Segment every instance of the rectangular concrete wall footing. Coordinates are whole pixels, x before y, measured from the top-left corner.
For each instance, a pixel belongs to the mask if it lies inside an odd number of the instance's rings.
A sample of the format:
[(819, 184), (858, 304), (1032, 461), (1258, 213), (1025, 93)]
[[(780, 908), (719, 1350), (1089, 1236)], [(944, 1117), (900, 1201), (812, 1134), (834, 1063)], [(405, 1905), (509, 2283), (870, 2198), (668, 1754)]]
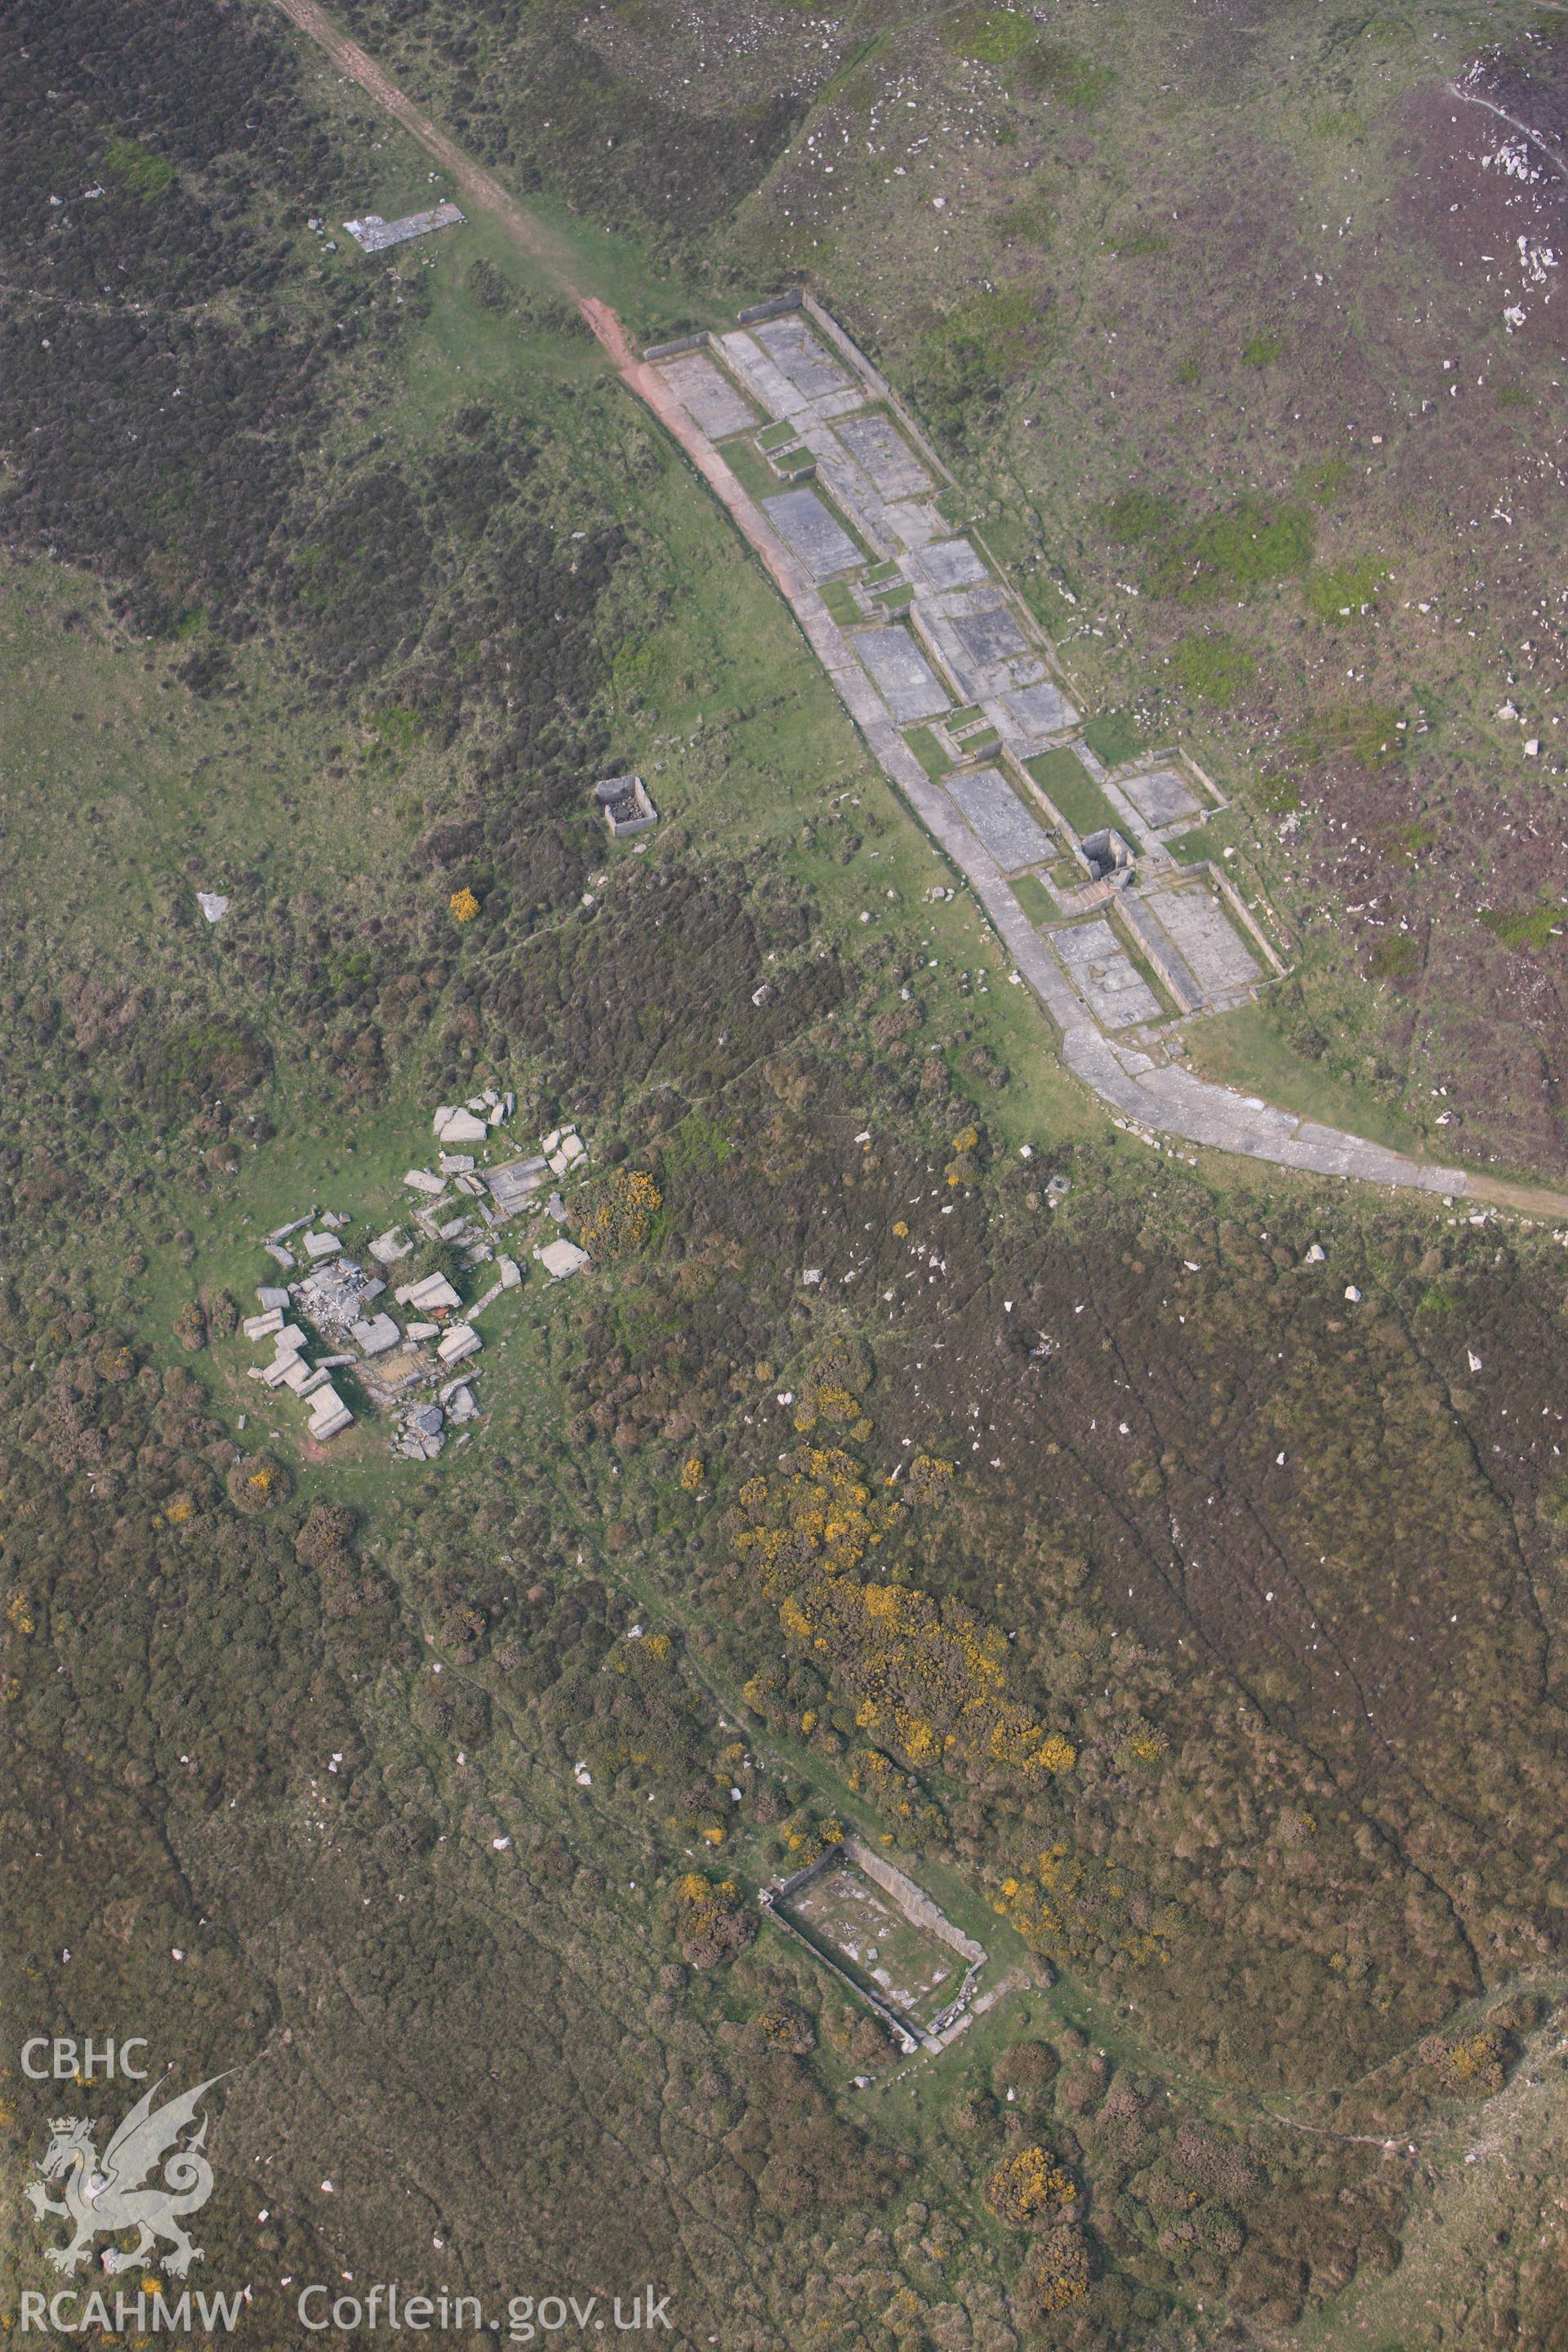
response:
[(855, 1836), (844, 1840), (843, 1853), (891, 1895), (911, 1923), (932, 1934), (973, 1965), (983, 1964), (986, 1957), (985, 1948), (959, 1930), (910, 1879)]
[(1276, 976), (1284, 976), (1288, 968), (1223, 868), (1211, 860), (1208, 866), (1230, 910), (1258, 945)]

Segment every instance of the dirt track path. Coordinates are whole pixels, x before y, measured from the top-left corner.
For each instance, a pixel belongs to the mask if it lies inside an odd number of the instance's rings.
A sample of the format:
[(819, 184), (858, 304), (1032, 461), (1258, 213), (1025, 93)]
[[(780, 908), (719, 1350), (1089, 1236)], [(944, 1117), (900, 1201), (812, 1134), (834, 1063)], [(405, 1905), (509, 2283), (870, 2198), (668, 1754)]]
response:
[(439, 163), (464, 195), (501, 221), (519, 246), (575, 305), (628, 390), (658, 418), (714, 493), (769, 573), (875, 755), (934, 836), (970, 879), (1010, 953), (1063, 1033), (1063, 1059), (1100, 1097), (1152, 1129), (1277, 1164), (1426, 1191), (1448, 1190), (1531, 1216), (1568, 1218), (1568, 1195), (1417, 1162), (1173, 1070), (1145, 1085), (1086, 1017), (992, 861), (931, 787), (876, 702), (816, 589), (742, 485), (659, 374), (637, 352), (612, 307), (575, 285), (571, 249), (414, 105), (364, 49), (342, 32), (315, 0), (273, 0), (282, 13)]
[(342, 33), (314, 0), (275, 0), (275, 5), (329, 55), (334, 63), (436, 158), (468, 198), (501, 218), (518, 243), (554, 278), (563, 295), (572, 299), (630, 390), (656, 415), (714, 491), (790, 602), (811, 584), (745, 493), (741, 483), (700, 431), (658, 373), (635, 351), (616, 312), (603, 300), (586, 294), (573, 281), (569, 248), (417, 109), (360, 46)]
[(437, 159), (470, 200), (500, 215), (518, 242), (558, 279), (563, 291), (581, 303), (581, 293), (570, 281), (565, 247), (493, 177), (423, 115), (361, 47), (342, 33), (314, 0), (275, 0), (275, 5), (328, 54), (347, 78), (354, 81)]

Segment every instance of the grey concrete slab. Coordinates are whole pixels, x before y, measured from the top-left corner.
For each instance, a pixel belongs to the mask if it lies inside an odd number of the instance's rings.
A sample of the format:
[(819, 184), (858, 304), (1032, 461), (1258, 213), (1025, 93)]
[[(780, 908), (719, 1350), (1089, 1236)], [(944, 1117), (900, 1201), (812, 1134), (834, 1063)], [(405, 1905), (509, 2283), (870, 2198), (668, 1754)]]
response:
[(1029, 645), (1010, 613), (1001, 605), (989, 610), (956, 616), (950, 623), (953, 634), (977, 668), (985, 669), (1002, 662), (1030, 656)]
[(986, 564), (965, 539), (951, 539), (944, 541), (921, 547), (919, 559), (921, 571), (934, 589), (941, 590), (959, 588), (990, 577)]
[(813, 402), (814, 412), (823, 419), (836, 419), (862, 406), (867, 396), (864, 388), (857, 383), (845, 392), (825, 395)]
[(1187, 966), (1167, 932), (1151, 911), (1149, 902), (1136, 890), (1123, 891), (1120, 901), (1122, 918), (1138, 946), (1183, 1013), (1199, 1010), (1205, 1001), (1204, 988)]
[[(1044, 666), (1019, 636), (1019, 653), (996, 659), (975, 658), (975, 645), (984, 652), (989, 639), (1005, 643), (1012, 625), (998, 593), (988, 584), (984, 588), (938, 599), (916, 596), (910, 615), (920, 634), (932, 647), (954, 680), (962, 699), (989, 705), (992, 698), (1046, 679)], [(1010, 713), (992, 717), (1009, 738), (1017, 738), (1022, 730)]]
[(843, 442), (885, 501), (924, 498), (933, 489), (932, 478), (887, 417), (876, 414), (845, 418), (837, 428)]
[(1056, 733), (1077, 724), (1079, 714), (1058, 688), (1047, 680), (1010, 692), (998, 698), (999, 708), (1005, 712), (1011, 723), (1002, 730), (1010, 739), (1029, 740)]
[(948, 696), (909, 633), (903, 627), (891, 626), (858, 632), (853, 641), (854, 649), (899, 725), (909, 725), (938, 715), (951, 707)]
[(1151, 828), (1163, 827), (1198, 814), (1204, 804), (1183, 776), (1171, 769), (1163, 769), (1119, 779), (1120, 789)]
[(808, 415), (812, 404), (776, 367), (750, 334), (736, 330), (720, 338), (721, 347), (746, 389), (752, 394), (772, 418), (782, 420)]
[(1004, 872), (1014, 872), (1042, 862), (1054, 854), (1055, 844), (996, 768), (991, 767), (949, 778), (944, 788)]
[(783, 375), (807, 399), (814, 401), (854, 388), (854, 378), (828, 352), (797, 312), (758, 324), (751, 331)]
[(762, 500), (762, 508), (775, 529), (800, 559), (815, 581), (821, 582), (858, 567), (866, 560), (837, 521), (811, 489), (798, 488)]
[(1189, 887), (1160, 891), (1143, 898), (1142, 911), (1159, 924), (1204, 992), (1205, 1001), (1212, 1001), (1228, 991), (1252, 986), (1260, 977), (1259, 960), (1241, 936), (1211, 885), (1201, 881)]
[(1114, 1030), (1163, 1018), (1163, 1007), (1117, 940), (1108, 920), (1098, 919), (1049, 934), (1051, 944), (1067, 970), (1082, 992), (1093, 1014), (1106, 1028)]
[(803, 434), (805, 445), (816, 459), (818, 478), (853, 525), (879, 557), (892, 556), (900, 546), (899, 534), (889, 520), (888, 509), (870, 479), (845, 449), (835, 429), (818, 425)]
[(908, 550), (916, 551), (943, 538), (949, 528), (932, 505), (911, 500), (890, 503), (887, 509), (889, 520), (903, 546)]
[(753, 410), (710, 358), (701, 352), (693, 352), (659, 364), (659, 372), (702, 431), (716, 442), (757, 423)]
[[(924, 620), (933, 622), (1002, 608), (1007, 601), (999, 586), (988, 577), (978, 583), (942, 591), (917, 585), (916, 608)], [(912, 554), (904, 567), (917, 582), (923, 555)]]

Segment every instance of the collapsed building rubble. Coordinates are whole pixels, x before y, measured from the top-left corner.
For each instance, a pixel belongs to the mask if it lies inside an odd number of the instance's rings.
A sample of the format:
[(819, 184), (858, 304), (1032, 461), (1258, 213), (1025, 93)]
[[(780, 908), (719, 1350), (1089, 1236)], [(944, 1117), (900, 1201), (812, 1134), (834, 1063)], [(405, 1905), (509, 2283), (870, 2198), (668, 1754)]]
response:
[[(547, 1183), (584, 1174), (589, 1152), (574, 1126), (563, 1126), (542, 1138), (538, 1152), (488, 1165), (481, 1158), (516, 1112), (516, 1094), (489, 1086), (461, 1104), (438, 1106), (433, 1116), (438, 1165), (405, 1171), (404, 1217), (352, 1249), (344, 1244), (348, 1215), (315, 1208), (268, 1233), (261, 1244), (289, 1277), (257, 1286), (258, 1312), (243, 1320), (243, 1337), (255, 1347), (271, 1346), (271, 1360), (251, 1365), (249, 1376), (273, 1391), (286, 1391), (307, 1403), (309, 1437), (321, 1442), (353, 1425), (356, 1411), (333, 1381), (334, 1372), (350, 1373), (367, 1407), (392, 1421), (391, 1451), (406, 1458), (434, 1460), (447, 1442), (449, 1427), (479, 1420), (477, 1358), (486, 1346), (477, 1321), (504, 1293), (524, 1283), (521, 1249), (501, 1246), (502, 1227), (543, 1211), (548, 1239), (531, 1251), (552, 1281), (586, 1266), (589, 1255), (557, 1230), (567, 1215), (560, 1192), (538, 1198)], [(403, 1262), (434, 1247), (457, 1252), (448, 1267), (397, 1281)], [(486, 1266), (495, 1278), (466, 1307), (458, 1280)]]

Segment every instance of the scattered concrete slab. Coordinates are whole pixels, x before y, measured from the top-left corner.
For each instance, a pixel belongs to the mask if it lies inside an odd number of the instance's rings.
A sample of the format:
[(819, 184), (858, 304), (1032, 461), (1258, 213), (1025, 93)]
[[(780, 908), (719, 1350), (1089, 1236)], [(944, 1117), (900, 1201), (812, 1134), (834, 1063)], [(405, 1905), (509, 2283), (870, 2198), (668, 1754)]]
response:
[(405, 1172), (403, 1181), (405, 1187), (427, 1196), (437, 1199), (447, 1190), (446, 1178), (424, 1169), (411, 1169)]
[(395, 1321), (390, 1315), (384, 1312), (352, 1326), (351, 1336), (366, 1356), (374, 1357), (386, 1352), (397, 1345), (402, 1336)]
[(1108, 1029), (1116, 1030), (1164, 1018), (1163, 1007), (1117, 940), (1107, 919), (1098, 919), (1049, 933), (1050, 942), (1066, 969), (1079, 987), (1095, 1017)]
[(437, 1345), (436, 1352), (440, 1361), (449, 1367), (479, 1351), (483, 1344), (479, 1335), (468, 1322), (462, 1322), (448, 1329)]
[(1014, 791), (999, 769), (989, 767), (947, 779), (946, 791), (1005, 873), (1044, 862), (1055, 853), (1055, 843)]
[(327, 1439), (351, 1424), (354, 1416), (329, 1380), (316, 1393), (312, 1402), (309, 1435), (318, 1442)]
[(908, 630), (896, 626), (860, 631), (854, 639), (855, 650), (899, 726), (909, 725), (936, 716), (951, 707), (947, 693), (929, 666)]
[(716, 443), (757, 423), (756, 412), (708, 356), (695, 352), (659, 364), (659, 372), (702, 431)]
[(544, 1181), (548, 1171), (548, 1160), (542, 1154), (512, 1161), (500, 1168), (485, 1171), (485, 1179), (499, 1216), (508, 1218), (524, 1207)]
[(815, 581), (821, 582), (858, 568), (865, 558), (815, 492), (802, 488), (763, 499), (761, 504), (773, 526), (798, 557)]
[(588, 1253), (563, 1238), (558, 1238), (535, 1248), (533, 1255), (543, 1266), (552, 1280), (563, 1280), (574, 1275), (590, 1262)]
[(342, 1244), (335, 1233), (307, 1232), (303, 1237), (303, 1247), (311, 1262), (319, 1262), (341, 1251)]
[(460, 1306), (460, 1295), (444, 1275), (434, 1274), (399, 1288), (394, 1294), (395, 1302), (426, 1314)]
[(448, 1110), (443, 1121), (438, 1115), (436, 1129), (437, 1139), (445, 1146), (481, 1142), (488, 1139), (489, 1126), (486, 1118), (465, 1108)]

